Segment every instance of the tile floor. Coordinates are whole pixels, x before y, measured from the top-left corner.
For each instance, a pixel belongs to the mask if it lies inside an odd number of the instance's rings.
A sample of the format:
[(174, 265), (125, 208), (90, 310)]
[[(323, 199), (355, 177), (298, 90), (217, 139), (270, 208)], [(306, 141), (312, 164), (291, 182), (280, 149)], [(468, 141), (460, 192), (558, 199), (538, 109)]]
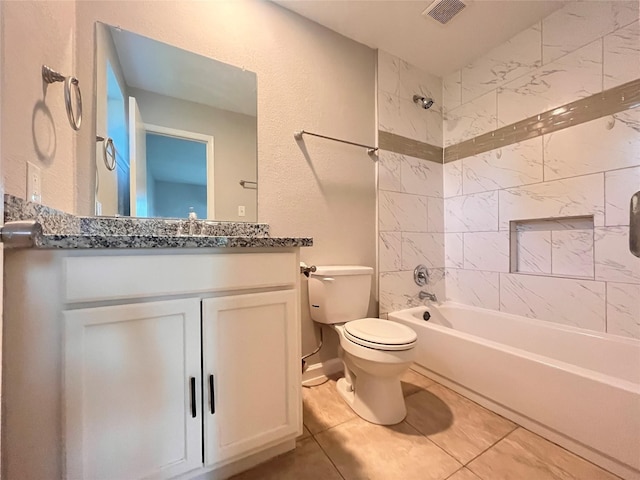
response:
[(336, 392), (335, 379), (313, 388), (303, 388), (304, 433), (297, 439), (297, 449), (234, 477), (233, 480), (354, 480), (358, 479), (411, 480), (604, 480), (619, 478), (467, 399), (411, 369), (404, 375), (402, 384), (408, 411), (406, 419), (398, 425), (387, 427), (370, 424), (357, 416)]

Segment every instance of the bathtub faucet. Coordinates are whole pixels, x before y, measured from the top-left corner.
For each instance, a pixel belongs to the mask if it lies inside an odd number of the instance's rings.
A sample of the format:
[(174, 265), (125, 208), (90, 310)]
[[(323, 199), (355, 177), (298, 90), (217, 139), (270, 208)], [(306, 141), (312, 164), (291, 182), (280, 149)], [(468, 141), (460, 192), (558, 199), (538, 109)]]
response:
[(422, 300), (426, 299), (433, 302), (437, 302), (437, 298), (435, 294), (423, 291), (420, 291), (419, 294), (419, 299)]

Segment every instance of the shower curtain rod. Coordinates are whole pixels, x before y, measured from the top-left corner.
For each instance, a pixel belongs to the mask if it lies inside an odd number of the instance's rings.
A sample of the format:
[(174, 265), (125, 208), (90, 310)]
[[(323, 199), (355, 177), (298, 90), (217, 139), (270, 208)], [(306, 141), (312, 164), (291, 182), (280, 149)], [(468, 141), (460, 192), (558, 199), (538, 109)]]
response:
[(304, 134), (313, 136), (334, 141), (347, 144), (364, 148), (366, 148), (369, 155), (375, 154), (378, 150), (378, 147), (374, 147), (341, 139), (310, 132), (303, 129), (299, 131), (294, 132), (294, 138), (297, 140), (302, 140)]

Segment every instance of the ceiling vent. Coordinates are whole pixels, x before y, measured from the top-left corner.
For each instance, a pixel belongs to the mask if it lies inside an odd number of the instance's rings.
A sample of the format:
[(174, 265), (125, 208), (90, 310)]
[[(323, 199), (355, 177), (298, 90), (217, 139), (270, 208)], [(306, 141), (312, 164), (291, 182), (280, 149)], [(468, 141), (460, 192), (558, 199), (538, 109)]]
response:
[(466, 7), (466, 4), (460, 0), (435, 0), (422, 14), (422, 15), (431, 17), (439, 22), (443, 25), (447, 23), (456, 15)]

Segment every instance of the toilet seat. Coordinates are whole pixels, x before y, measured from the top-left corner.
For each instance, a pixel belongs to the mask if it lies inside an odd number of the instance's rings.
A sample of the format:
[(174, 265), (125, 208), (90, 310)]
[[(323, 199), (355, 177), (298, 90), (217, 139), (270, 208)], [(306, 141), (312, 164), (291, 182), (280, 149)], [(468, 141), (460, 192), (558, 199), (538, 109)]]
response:
[(415, 346), (417, 339), (417, 334), (410, 328), (404, 325), (390, 321), (372, 318), (367, 318), (350, 321), (344, 324), (344, 333), (346, 338), (350, 341), (361, 346), (377, 350), (390, 351), (409, 350)]

